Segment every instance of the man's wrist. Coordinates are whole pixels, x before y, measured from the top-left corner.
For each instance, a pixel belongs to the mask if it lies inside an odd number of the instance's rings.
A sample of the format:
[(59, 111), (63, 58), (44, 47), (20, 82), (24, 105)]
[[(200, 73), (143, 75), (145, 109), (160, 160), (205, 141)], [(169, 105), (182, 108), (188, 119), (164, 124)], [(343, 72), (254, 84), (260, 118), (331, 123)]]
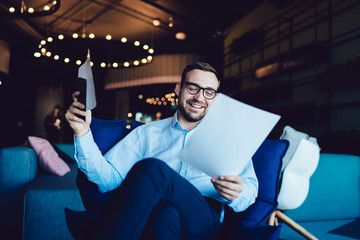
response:
[(83, 130), (76, 132), (75, 133), (75, 137), (78, 138), (82, 137), (83, 136), (87, 133), (89, 133), (87, 132), (91, 129), (89, 128), (84, 128)]

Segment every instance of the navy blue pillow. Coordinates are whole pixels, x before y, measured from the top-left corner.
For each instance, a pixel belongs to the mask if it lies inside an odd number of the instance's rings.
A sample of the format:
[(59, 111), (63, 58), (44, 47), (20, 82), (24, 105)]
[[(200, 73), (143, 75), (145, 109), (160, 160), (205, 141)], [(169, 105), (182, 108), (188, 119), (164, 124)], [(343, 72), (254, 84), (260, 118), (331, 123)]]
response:
[(288, 140), (274, 140), (266, 139), (259, 148), (252, 158), (254, 167), (259, 183), (259, 187), (258, 196), (254, 204), (253, 204), (243, 212), (239, 213), (231, 212), (225, 214), (225, 221), (231, 225), (243, 226), (248, 225), (246, 226), (264, 224), (271, 214), (277, 207), (277, 198), (279, 190), (279, 182), (282, 160), (288, 148), (289, 144)]
[(118, 142), (124, 137), (128, 134), (129, 130), (126, 128), (127, 124), (127, 120), (105, 120), (94, 118), (93, 117), (90, 126), (93, 136), (94, 140), (98, 146), (103, 155), (104, 154), (108, 151)]

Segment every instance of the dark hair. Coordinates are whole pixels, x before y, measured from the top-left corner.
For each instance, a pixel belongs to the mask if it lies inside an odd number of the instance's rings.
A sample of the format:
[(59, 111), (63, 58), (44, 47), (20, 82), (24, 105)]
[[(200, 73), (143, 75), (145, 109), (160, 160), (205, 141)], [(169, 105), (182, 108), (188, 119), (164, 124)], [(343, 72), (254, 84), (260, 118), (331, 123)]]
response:
[(191, 71), (196, 69), (208, 72), (213, 72), (218, 80), (219, 86), (220, 84), (220, 79), (217, 72), (214, 67), (213, 68), (210, 64), (202, 62), (197, 62), (186, 66), (184, 70), (183, 71), (181, 79), (181, 85), (182, 87), (184, 83), (186, 78), (187, 73)]

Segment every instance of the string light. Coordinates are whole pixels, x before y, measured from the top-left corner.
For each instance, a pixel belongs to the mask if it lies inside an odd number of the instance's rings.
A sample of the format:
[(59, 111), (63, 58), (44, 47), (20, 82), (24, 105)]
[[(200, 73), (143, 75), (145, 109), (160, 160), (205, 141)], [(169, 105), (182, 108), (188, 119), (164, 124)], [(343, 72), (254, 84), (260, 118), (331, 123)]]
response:
[[(48, 36), (45, 40), (41, 40), (38, 46), (38, 50), (34, 52), (34, 57), (39, 58), (43, 56), (48, 57), (54, 54), (54, 60), (63, 60), (66, 64), (71, 62), (81, 66), (81, 60), (75, 60), (71, 61), (71, 57), (65, 55), (67, 53), (61, 54), (59, 45), (53, 48), (52, 44), (59, 44), (63, 41), (79, 41), (84, 38), (79, 38), (79, 33), (73, 33), (72, 35), (67, 37), (62, 34), (57, 35), (56, 37), (52, 36)], [(92, 62), (92, 66), (96, 66), (103, 68), (116, 68), (120, 67), (127, 68), (133, 66), (135, 67), (141, 65), (151, 63), (153, 60), (153, 56), (154, 50), (146, 44), (141, 45), (140, 41), (134, 41), (133, 45), (138, 51), (147, 56), (139, 58), (134, 60), (116, 61), (109, 62), (109, 60), (103, 61)], [(95, 34), (91, 33), (88, 35), (89, 41), (94, 41), (91, 39), (95, 39)], [(128, 40), (126, 37), (122, 37), (120, 41), (124, 44), (127, 44)], [(109, 34), (104, 37), (108, 41), (112, 40), (112, 36)], [(97, 38), (96, 40), (101, 40), (101, 38)], [(51, 50), (55, 53), (51, 53), (50, 49)]]
[[(26, 6), (26, 5), (25, 1), (21, 1), (21, 6), (18, 8), (14, 6), (10, 6), (8, 10), (8, 14), (11, 16), (21, 18), (38, 17), (47, 16), (52, 14), (59, 10), (60, 6), (60, 0), (56, 0), (58, 1), (44, 1), (44, 3), (37, 6), (38, 7), (30, 6)], [(16, 4), (16, 1), (12, 1), (12, 5)]]
[[(155, 105), (162, 106), (160, 105), (167, 106), (169, 103), (171, 107), (175, 107), (178, 103), (178, 99), (174, 97), (176, 97), (176, 96), (174, 92), (170, 93), (165, 94), (165, 96), (161, 97), (150, 97), (145, 100), (145, 102), (152, 105)], [(140, 98), (138, 99), (142, 99), (144, 98)]]

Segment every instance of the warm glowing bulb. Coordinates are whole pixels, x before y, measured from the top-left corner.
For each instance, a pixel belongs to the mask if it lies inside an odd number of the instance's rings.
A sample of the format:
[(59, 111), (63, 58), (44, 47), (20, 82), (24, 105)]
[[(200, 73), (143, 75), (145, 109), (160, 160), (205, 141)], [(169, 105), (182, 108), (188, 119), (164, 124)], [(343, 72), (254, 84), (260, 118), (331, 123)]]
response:
[(143, 95), (141, 94), (139, 94), (138, 97), (139, 99), (143, 99)]
[(51, 52), (47, 51), (49, 52), (46, 52), (46, 56), (49, 57), (51, 56)]
[(34, 13), (34, 8), (29, 8), (28, 11), (30, 14)]
[(34, 57), (38, 57), (37, 58), (41, 57), (41, 53), (37, 52), (35, 52), (34, 55)]
[(14, 13), (15, 12), (15, 8), (14, 7), (10, 7), (9, 10), (10, 13)]
[(106, 63), (104, 62), (103, 62), (99, 65), (103, 68), (107, 67), (106, 66)]
[(77, 60), (76, 63), (77, 65), (81, 65), (81, 60)]
[(139, 61), (135, 60), (134, 63), (134, 65), (137, 65), (135, 66), (139, 65)]
[(139, 46), (140, 44), (140, 42), (139, 41), (135, 41), (134, 44), (135, 46)]
[(94, 64), (91, 60), (90, 63), (91, 68)]
[(91, 39), (95, 38), (95, 34), (91, 33), (89, 34), (89, 38), (91, 38)]
[(53, 38), (52, 37), (48, 37), (47, 40), (48, 42), (52, 42), (53, 40)]
[(114, 62), (112, 66), (115, 68), (119, 67), (118, 66), (118, 63)]
[(76, 33), (75, 32), (72, 36), (74, 37), (72, 38), (76, 38), (75, 39), (79, 37), (80, 36)]
[(140, 61), (144, 64), (147, 63), (147, 59), (144, 58)]
[(60, 34), (59, 36), (58, 34), (58, 39), (61, 40), (65, 39), (64, 38), (64, 35)]
[(128, 117), (131, 118), (132, 117), (132, 113), (128, 113)]
[(125, 43), (126, 41), (127, 43), (127, 40), (124, 36), (121, 40), (121, 42)]
[(45, 39), (44, 41), (43, 39), (40, 43), (41, 45), (45, 45), (46, 43)]
[(148, 51), (151, 55), (152, 53), (153, 55), (154, 51), (153, 49), (149, 49)]
[(111, 40), (112, 38), (112, 36), (110, 35), (106, 35), (106, 40)]
[(53, 1), (53, 4), (56, 5), (57, 3), (57, 1)]
[(148, 61), (152, 61), (153, 57), (152, 56), (148, 56), (147, 59)]
[(69, 63), (70, 61), (70, 59), (69, 58), (65, 58), (64, 61), (65, 63)]
[(144, 45), (143, 48), (144, 50), (148, 50), (149, 48), (149, 46), (148, 45)]
[(54, 60), (59, 60), (59, 55), (54, 55)]
[(154, 27), (155, 26), (159, 26), (161, 23), (159, 19), (154, 19), (153, 22)]
[(45, 8), (44, 9), (45, 11), (49, 11), (50, 9), (51, 8), (47, 5), (43, 7)]
[(45, 53), (46, 51), (45, 47), (44, 49), (43, 47), (41, 50), (42, 53)]
[(125, 67), (129, 67), (130, 63), (129, 65), (129, 62), (125, 62), (124, 65)]

